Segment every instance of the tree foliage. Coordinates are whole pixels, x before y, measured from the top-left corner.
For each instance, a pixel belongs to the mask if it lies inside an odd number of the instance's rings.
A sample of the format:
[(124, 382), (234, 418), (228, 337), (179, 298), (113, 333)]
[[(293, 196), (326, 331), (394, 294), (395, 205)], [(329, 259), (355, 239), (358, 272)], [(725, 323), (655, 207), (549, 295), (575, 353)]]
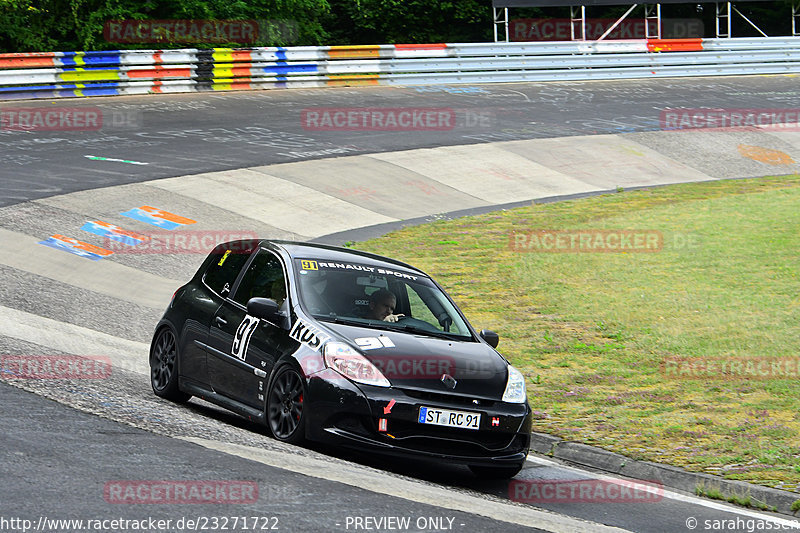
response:
[[(105, 41), (103, 25), (109, 20), (230, 19), (252, 19), (263, 21), (256, 46), (296, 45), (464, 42), (479, 42), (492, 40), (492, 10), (490, 0), (0, 0), (0, 52), (95, 50), (145, 48), (215, 47), (225, 43), (199, 43), (171, 42), (124, 44)], [(750, 3), (740, 9), (770, 35), (786, 35), (790, 33), (791, 0), (780, 0), (774, 2)], [(706, 36), (714, 36), (714, 7), (707, 3), (704, 10), (695, 3), (664, 5), (664, 17), (699, 17), (705, 22)], [(568, 8), (510, 9), (511, 18), (540, 17), (568, 17)], [(590, 8), (591, 17), (619, 16), (628, 6)], [(738, 16), (734, 16), (734, 36), (759, 35)]]

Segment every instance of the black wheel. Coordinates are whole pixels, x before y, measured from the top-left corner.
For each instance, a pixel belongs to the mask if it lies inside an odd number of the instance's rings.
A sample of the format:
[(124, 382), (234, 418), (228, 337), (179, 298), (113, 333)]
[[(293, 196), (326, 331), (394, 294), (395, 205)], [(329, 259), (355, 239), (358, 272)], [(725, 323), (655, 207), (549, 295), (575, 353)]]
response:
[(178, 385), (178, 350), (175, 336), (170, 328), (166, 327), (158, 331), (152, 344), (150, 353), (151, 383), (154, 393), (158, 396), (174, 402), (181, 403), (188, 401), (191, 396), (179, 390)]
[(270, 384), (267, 399), (267, 421), (270, 429), (275, 438), (281, 441), (295, 444), (305, 441), (305, 424), (304, 409), (305, 387), (303, 378), (295, 368), (289, 365), (278, 368)]
[(483, 479), (508, 479), (512, 478), (521, 471), (523, 465), (521, 464), (514, 466), (499, 466), (495, 467), (491, 466), (473, 465), (469, 465), (469, 468), (473, 473), (476, 476)]

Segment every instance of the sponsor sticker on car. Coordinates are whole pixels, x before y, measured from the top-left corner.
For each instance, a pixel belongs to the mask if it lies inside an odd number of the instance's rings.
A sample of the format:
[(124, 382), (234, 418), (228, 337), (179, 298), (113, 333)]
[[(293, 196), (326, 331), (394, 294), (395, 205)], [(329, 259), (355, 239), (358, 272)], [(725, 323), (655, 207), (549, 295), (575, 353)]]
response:
[(475, 413), (434, 408), (424, 406), (420, 408), (418, 422), (422, 424), (429, 424), (450, 427), (455, 427), (474, 430), (478, 430), (480, 427), (481, 413)]

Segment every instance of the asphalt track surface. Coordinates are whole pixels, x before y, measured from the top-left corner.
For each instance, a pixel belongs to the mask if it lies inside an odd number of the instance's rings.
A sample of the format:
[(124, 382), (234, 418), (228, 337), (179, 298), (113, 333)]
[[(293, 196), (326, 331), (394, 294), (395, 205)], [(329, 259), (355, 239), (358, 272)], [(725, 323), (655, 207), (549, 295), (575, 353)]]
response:
[[(1, 266), (0, 342), (3, 354), (107, 353), (119, 358), (109, 379), (67, 383), (50, 380), (13, 380), (15, 386), (0, 384), (4, 431), (0, 435), (0, 517), (102, 518), (150, 516), (176, 520), (185, 516), (277, 516), (282, 531), (354, 531), (347, 517), (443, 517), (446, 521), (411, 530), (516, 531), (531, 526), (554, 531), (601, 530), (602, 524), (634, 531), (688, 531), (686, 519), (709, 520), (741, 519), (741, 526), (723, 531), (749, 530), (747, 522), (766, 515), (668, 492), (658, 502), (522, 504), (509, 502), (509, 484), (478, 482), (463, 468), (388, 462), (321, 447), (299, 448), (281, 445), (239, 418), (199, 401), (180, 408), (154, 398), (143, 366), (148, 338), (166, 299), (140, 297), (132, 286), (89, 290), (78, 272), (85, 260), (47, 249), (43, 268), (35, 245), (13, 260), (4, 259)], [(390, 89), (370, 88), (137, 97), (3, 104), (0, 108), (98, 106), (115, 124), (90, 132), (0, 132), (0, 182), (4, 244), (20, 243), (22, 235), (41, 238), (50, 230), (81, 223), (90, 206), (112, 201), (118, 189), (100, 189), (162, 178), (324, 158), (424, 148), (575, 136), (657, 132), (662, 111), (667, 108), (789, 108), (796, 103), (793, 77), (750, 77), (742, 78)], [(235, 505), (126, 505), (107, 503), (102, 488), (112, 480), (248, 480), (259, 486), (258, 503)], [(302, 111), (323, 107), (454, 109), (455, 126), (445, 131), (385, 132), (321, 132), (303, 128)], [(201, 257), (127, 257), (114, 266), (117, 276), (131, 275), (130, 284), (152, 282), (163, 293), (194, 270)], [(533, 457), (517, 480), (550, 481), (594, 478), (592, 474)], [(727, 171), (724, 160), (713, 169), (695, 165), (709, 176)], [(28, 202), (84, 190), (89, 193), (36, 203)], [(208, 208), (209, 218), (224, 215)], [(86, 155), (126, 161), (88, 159)], [(137, 359), (125, 355), (144, 351)]]
[[(337, 156), (525, 139), (654, 131), (662, 129), (661, 111), (672, 108), (791, 108), (797, 104), (796, 78), (787, 76), (597, 82), (586, 82), (404, 88), (347, 88), (76, 99), (47, 102), (0, 103), (0, 109), (87, 107), (102, 109), (105, 124), (98, 131), (48, 132), (0, 131), (0, 207), (27, 200), (83, 190), (182, 175)], [(408, 108), (452, 111), (453, 120), (437, 131), (319, 131), (303, 118), (303, 110), (354, 108)], [(142, 166), (86, 159), (87, 155), (148, 163)]]

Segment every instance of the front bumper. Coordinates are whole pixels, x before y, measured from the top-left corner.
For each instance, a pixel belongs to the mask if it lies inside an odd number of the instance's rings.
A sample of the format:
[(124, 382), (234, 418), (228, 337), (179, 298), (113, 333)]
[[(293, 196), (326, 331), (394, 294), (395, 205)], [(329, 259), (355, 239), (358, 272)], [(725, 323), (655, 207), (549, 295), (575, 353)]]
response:
[[(453, 463), (494, 466), (515, 466), (524, 462), (530, 445), (531, 413), (528, 404), (511, 404), (500, 401), (392, 387), (386, 388), (355, 384), (331, 370), (327, 369), (314, 375), (308, 380), (307, 410), (307, 438), (390, 455), (423, 457)], [(422, 424), (418, 422), (419, 411), (422, 406), (482, 414), (480, 427), (476, 430)], [(379, 422), (385, 418), (385, 429)]]

